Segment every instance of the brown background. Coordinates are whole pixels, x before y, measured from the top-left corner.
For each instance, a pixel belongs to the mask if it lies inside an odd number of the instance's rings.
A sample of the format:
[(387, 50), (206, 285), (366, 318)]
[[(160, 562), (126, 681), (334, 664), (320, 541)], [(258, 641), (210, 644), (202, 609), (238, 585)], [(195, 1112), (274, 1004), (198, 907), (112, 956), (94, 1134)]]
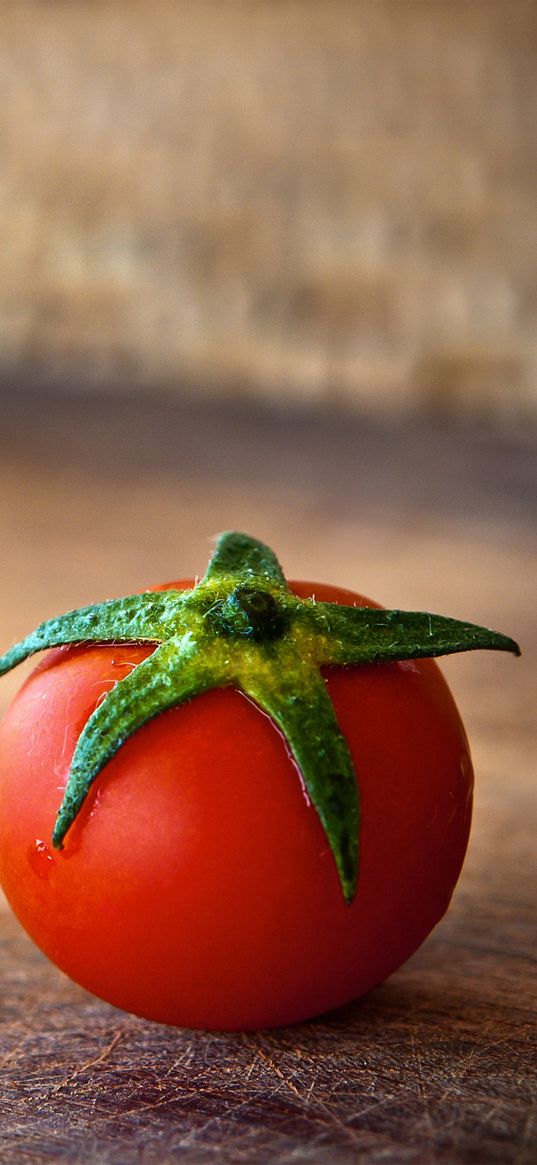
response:
[(7, 381), (60, 382), (69, 387), (144, 387), (336, 404), (401, 413), (423, 408), (493, 418), (520, 427), (537, 414), (536, 282), (537, 8), (530, 0), (168, 0), (14, 0), (1, 6), (0, 69), (1, 199), (0, 373)]

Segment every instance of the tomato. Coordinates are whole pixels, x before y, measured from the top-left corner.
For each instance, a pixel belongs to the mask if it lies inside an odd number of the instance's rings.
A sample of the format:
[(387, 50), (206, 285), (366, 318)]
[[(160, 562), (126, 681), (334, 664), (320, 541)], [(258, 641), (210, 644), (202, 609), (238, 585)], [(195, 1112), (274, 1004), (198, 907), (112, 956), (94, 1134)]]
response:
[[(16, 915), (39, 947), (76, 982), (116, 1006), (156, 1021), (195, 1028), (248, 1029), (293, 1023), (344, 1004), (387, 978), (420, 946), (447, 908), (462, 865), (470, 828), (473, 776), (467, 740), (454, 701), (437, 665), (430, 659), (324, 668), (323, 673), (358, 776), (362, 811), (360, 868), (355, 899), (345, 903), (328, 841), (280, 732), (249, 698), (231, 687), (211, 690), (155, 716), (126, 741), (96, 779), (61, 851), (49, 842), (74, 748), (88, 717), (111, 688), (154, 650), (148, 645), (126, 644), (61, 647), (42, 657), (0, 724), (0, 880)], [(373, 605), (357, 594), (323, 584), (289, 583), (294, 594), (344, 605)]]

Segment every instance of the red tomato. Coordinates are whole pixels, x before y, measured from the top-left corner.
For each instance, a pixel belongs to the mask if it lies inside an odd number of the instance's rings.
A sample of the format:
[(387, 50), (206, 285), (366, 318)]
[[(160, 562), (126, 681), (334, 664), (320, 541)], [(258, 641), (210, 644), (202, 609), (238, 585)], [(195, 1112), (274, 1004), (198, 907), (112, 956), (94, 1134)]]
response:
[[(157, 1021), (196, 1028), (251, 1029), (296, 1022), (345, 1003), (383, 981), (413, 953), (444, 914), (460, 872), (470, 828), (473, 775), (466, 736), (450, 692), (436, 664), (430, 660), (326, 669), (324, 675), (357, 770), (362, 810), (360, 874), (355, 902), (346, 906), (328, 842), (277, 728), (247, 697), (232, 689), (214, 690), (154, 718), (127, 741), (100, 774), (61, 851), (52, 850), (50, 839), (76, 741), (91, 712), (109, 689), (153, 649), (130, 645), (61, 648), (46, 655), (22, 688), (0, 726), (0, 880), (17, 916), (39, 947), (74, 980), (116, 1006)], [(342, 589), (319, 584), (291, 583), (296, 594), (344, 604), (371, 605), (370, 601)]]

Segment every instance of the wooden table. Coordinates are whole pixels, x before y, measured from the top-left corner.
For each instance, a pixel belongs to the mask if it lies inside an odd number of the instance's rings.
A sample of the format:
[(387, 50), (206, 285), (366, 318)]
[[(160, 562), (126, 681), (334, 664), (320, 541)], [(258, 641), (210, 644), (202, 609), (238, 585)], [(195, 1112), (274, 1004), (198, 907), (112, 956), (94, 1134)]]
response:
[[(521, 660), (478, 653), (446, 661), (444, 667), (462, 710), (472, 742), (477, 778), (475, 824), (465, 869), (448, 915), (407, 966), (364, 999), (311, 1023), (269, 1032), (224, 1035), (167, 1029), (118, 1012), (72, 984), (34, 949), (3, 904), (0, 908), (1, 986), (0, 1023), (0, 1160), (13, 1165), (58, 1161), (117, 1165), (220, 1162), (241, 1165), (400, 1165), (441, 1162), (528, 1165), (536, 1159), (535, 1024), (535, 681), (536, 449), (532, 437), (461, 431), (427, 423), (385, 423), (253, 410), (144, 398), (132, 401), (68, 400), (22, 393), (2, 400), (3, 444), (0, 472), (0, 512), (3, 554), (0, 630), (5, 645), (54, 612), (203, 569), (212, 535), (222, 528), (244, 528), (274, 544), (290, 577), (314, 577), (353, 586), (392, 606), (431, 609), (495, 626), (519, 639), (525, 651)], [(21, 681), (14, 672), (1, 682), (3, 706)]]

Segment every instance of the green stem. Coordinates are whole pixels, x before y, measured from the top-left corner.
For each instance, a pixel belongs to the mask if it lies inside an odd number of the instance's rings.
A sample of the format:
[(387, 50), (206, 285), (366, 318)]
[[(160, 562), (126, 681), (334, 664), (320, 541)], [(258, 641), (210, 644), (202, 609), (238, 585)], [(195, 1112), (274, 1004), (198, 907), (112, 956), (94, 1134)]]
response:
[(274, 583), (287, 591), (287, 583), (281, 567), (273, 551), (261, 542), (245, 534), (233, 532), (226, 532), (219, 536), (215, 550), (210, 560), (203, 582), (222, 577), (234, 577), (235, 581), (247, 585), (253, 580), (263, 579), (267, 583)]

